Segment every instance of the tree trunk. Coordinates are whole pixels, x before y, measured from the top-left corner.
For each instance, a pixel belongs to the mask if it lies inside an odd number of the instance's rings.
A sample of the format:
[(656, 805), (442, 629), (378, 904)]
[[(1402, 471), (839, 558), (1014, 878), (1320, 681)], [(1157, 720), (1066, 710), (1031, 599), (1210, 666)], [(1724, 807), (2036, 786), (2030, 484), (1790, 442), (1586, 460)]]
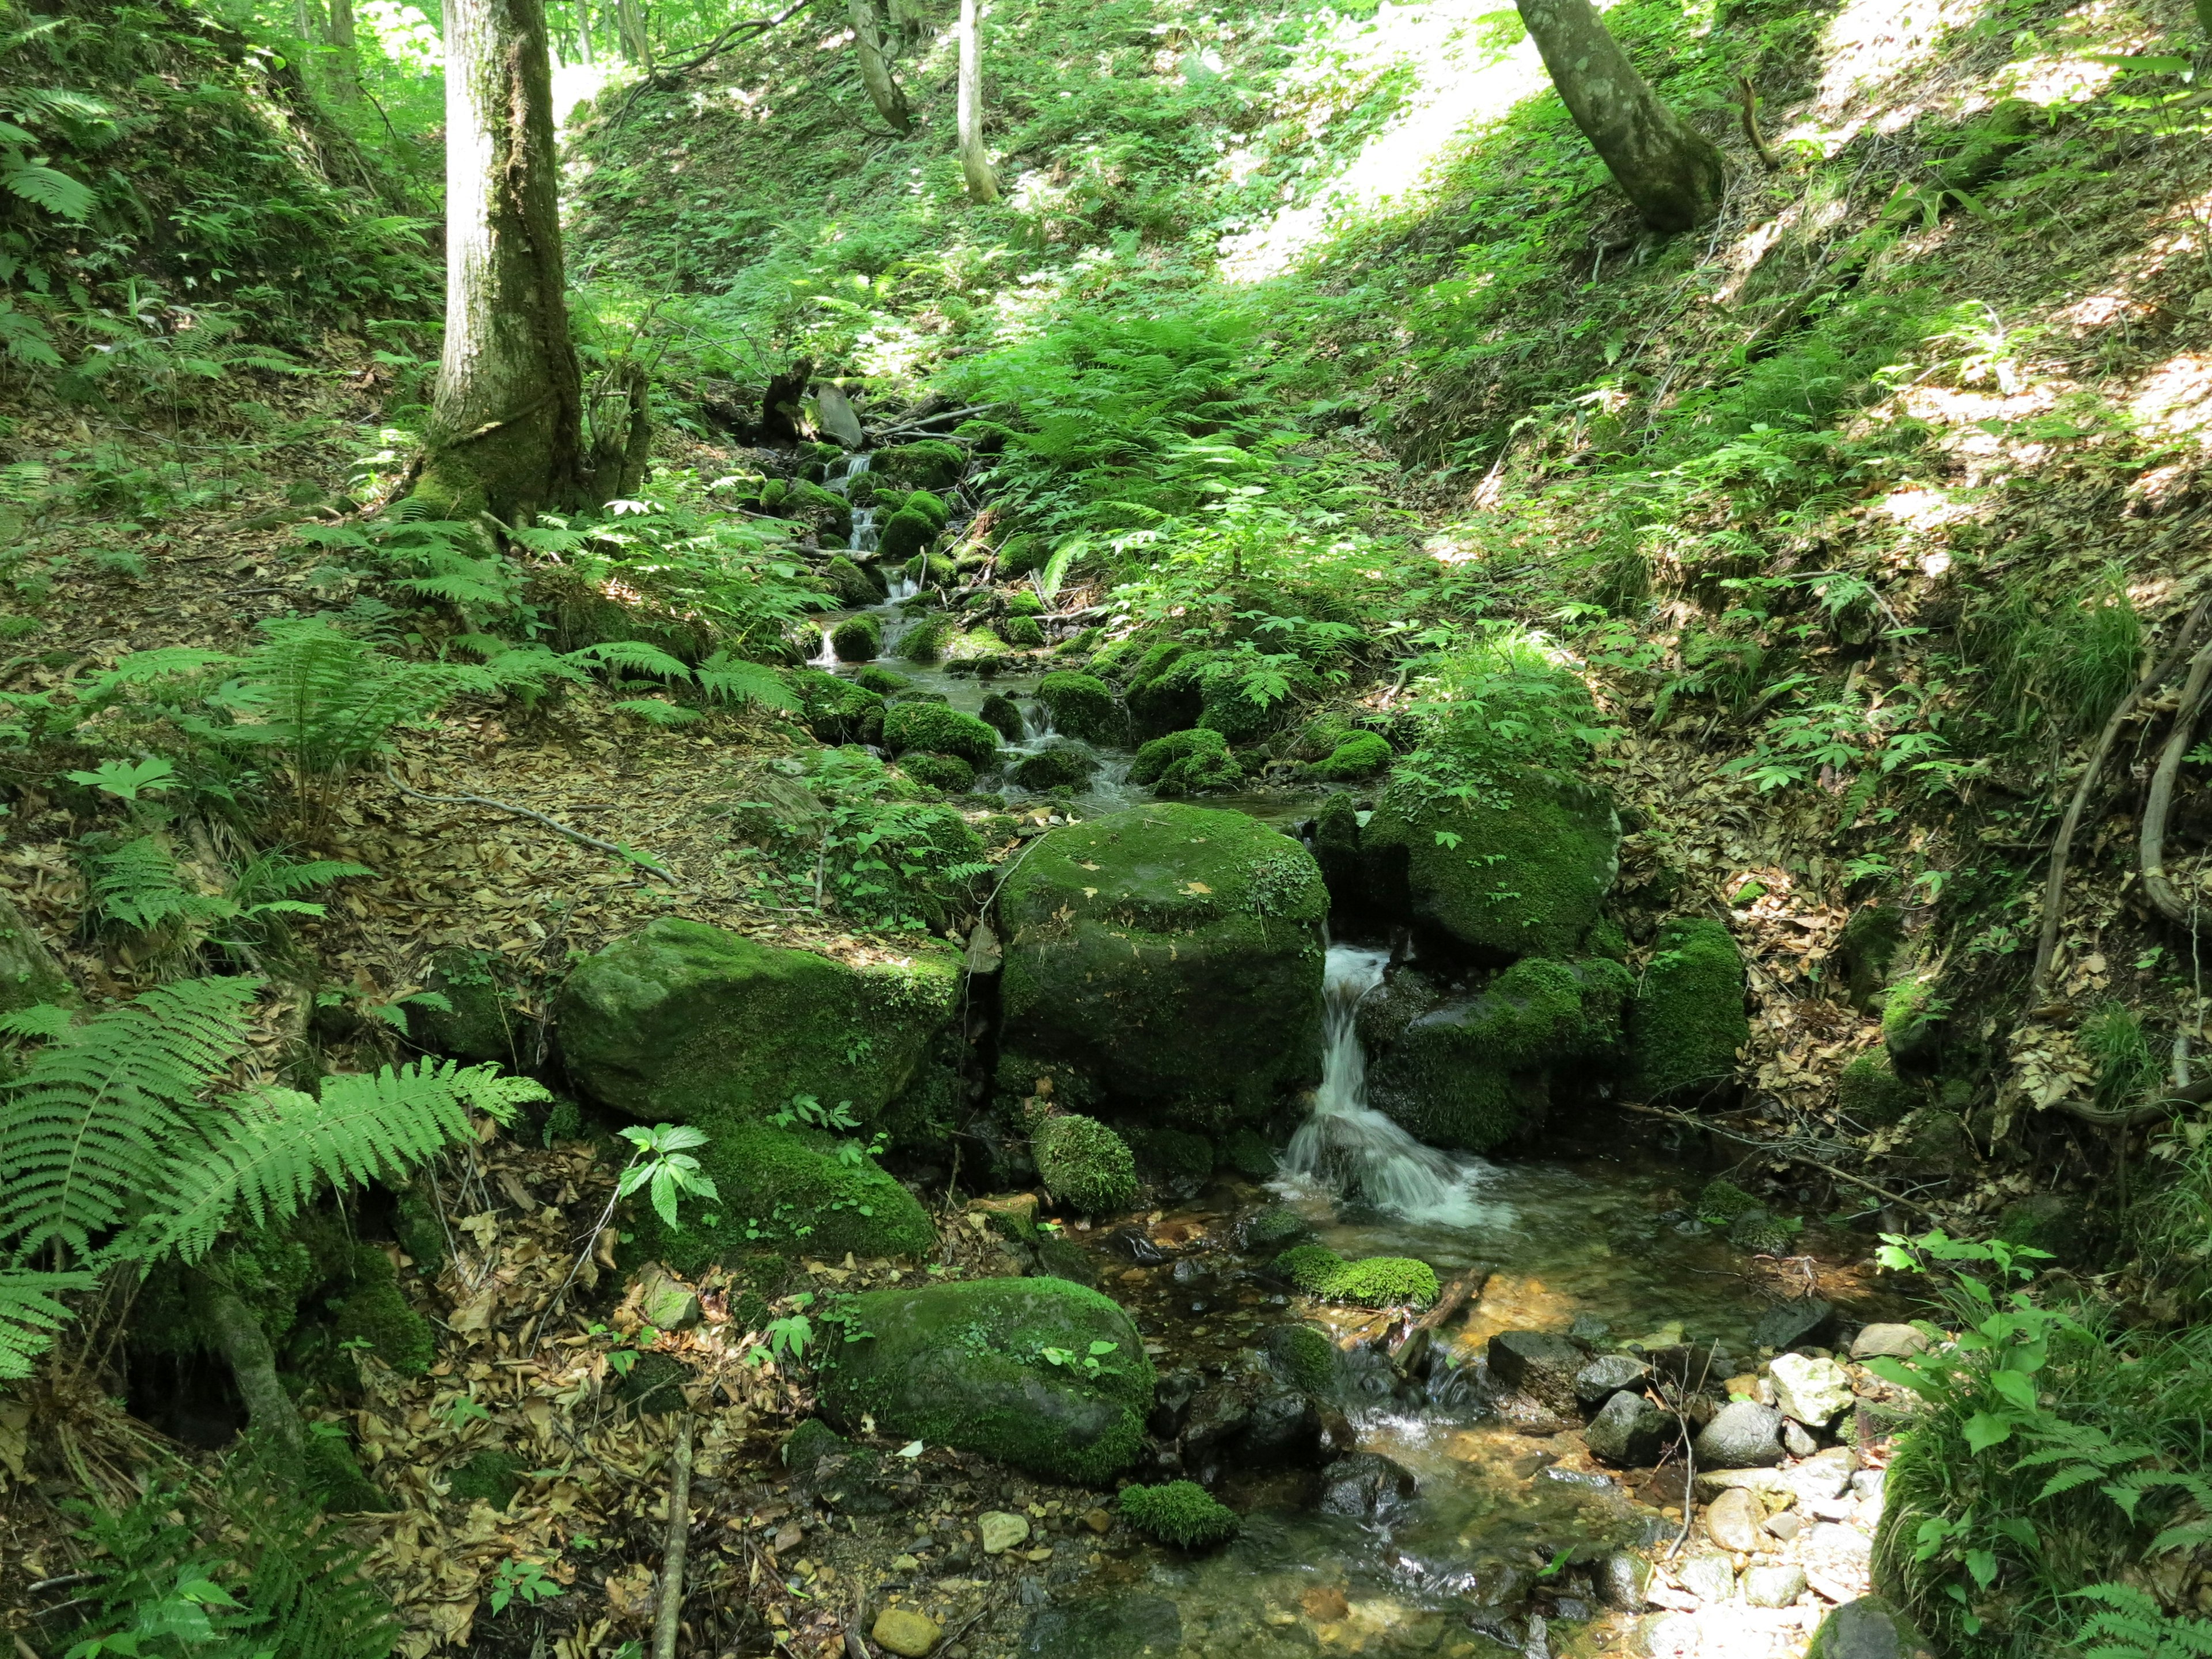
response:
[(328, 43), (331, 52), (329, 82), (332, 94), (338, 102), (349, 104), (358, 101), (361, 94), (358, 54), (352, 0), (328, 0)]
[(589, 0), (577, 0), (578, 30), (581, 64), (591, 67), (594, 63), (594, 50), (592, 29)]
[(968, 196), (975, 202), (993, 203), (1000, 199), (997, 181), (984, 149), (981, 131), (981, 43), (977, 0), (961, 0), (959, 15), (957, 120), (959, 155)]
[(305, 1435), (297, 1410), (277, 1376), (272, 1348), (260, 1322), (234, 1291), (209, 1276), (203, 1279), (204, 1305), (220, 1352), (231, 1369), (249, 1415), (251, 1431), (274, 1466), (285, 1474), (305, 1479)]
[(447, 320), (426, 459), (417, 489), (428, 504), (449, 514), (486, 511), (513, 524), (540, 508), (580, 506), (582, 500), (581, 379), (566, 311), (549, 62), (542, 0), (447, 0)]
[(311, 8), (310, 0), (295, 0), (295, 21), (296, 35), (302, 43), (312, 46), (321, 38), (324, 29), (318, 18), (318, 8)]
[(849, 18), (854, 34), (855, 51), (862, 82), (877, 110), (896, 133), (905, 134), (911, 131), (912, 120), (907, 100), (891, 72), (879, 31), (874, 0), (848, 0)]
[(1687, 126), (1652, 92), (1600, 20), (1589, 0), (1516, 0), (1519, 12), (1577, 125), (1595, 148), (1650, 229), (1665, 234), (1691, 228), (1711, 218), (1718, 210), (1723, 185), (1723, 162), (1717, 148)]
[(617, 17), (621, 45), (625, 58), (632, 64), (650, 70), (653, 64), (641, 0), (617, 0)]

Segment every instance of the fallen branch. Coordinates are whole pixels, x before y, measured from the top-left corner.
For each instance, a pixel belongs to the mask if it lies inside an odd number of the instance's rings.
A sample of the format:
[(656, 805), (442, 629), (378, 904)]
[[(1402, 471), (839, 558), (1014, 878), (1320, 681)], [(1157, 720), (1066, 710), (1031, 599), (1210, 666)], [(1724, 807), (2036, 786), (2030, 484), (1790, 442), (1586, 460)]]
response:
[(1455, 1277), (1444, 1286), (1432, 1307), (1408, 1327), (1403, 1336), (1389, 1346), (1388, 1358), (1395, 1363), (1410, 1351), (1413, 1358), (1405, 1362), (1408, 1367), (1418, 1360), (1422, 1346), (1462, 1305), (1480, 1295), (1492, 1271), (1486, 1267), (1477, 1267)]
[(2130, 1108), (2100, 1109), (2082, 1099), (2069, 1097), (2049, 1103), (2043, 1109), (2060, 1111), (2097, 1127), (2126, 1129), (2142, 1126), (2174, 1115), (2178, 1110), (2212, 1101), (2212, 1076), (2170, 1090), (2160, 1096)]
[(1822, 1172), (1862, 1188), (1887, 1201), (1936, 1218), (1938, 1212), (1927, 1205), (1889, 1191), (1871, 1182), (1782, 1145), (1723, 1128), (1692, 1114), (1644, 1103), (1623, 1102), (1629, 1110), (1665, 1118), (1759, 1148), (1762, 1152)]
[(2205, 931), (2198, 920), (2197, 905), (2182, 898), (2166, 875), (2162, 857), (2178, 775), (2212, 682), (2212, 644), (2206, 645), (2193, 656), (2174, 718), (2152, 779), (2142, 816), (2139, 844), (2139, 868), (2145, 895), (2157, 909), (2172, 921), (2192, 933)]
[(668, 1498), (668, 1512), (663, 1553), (663, 1570), (656, 1612), (653, 1659), (674, 1659), (688, 1547), (690, 1488), (692, 1468), (693, 1418), (688, 1407), (681, 1413), (677, 1443), (672, 1457), (673, 1474)]
[(659, 862), (631, 848), (591, 836), (564, 824), (533, 809), (476, 794), (436, 795), (417, 791), (400, 782), (388, 764), (385, 775), (394, 789), (407, 798), (431, 804), (471, 805), (498, 811), (532, 820), (575, 842), (614, 854), (666, 881), (672, 886), (682, 891), (681, 883)]
[(1738, 93), (1743, 131), (1765, 168), (1771, 172), (1780, 170), (1781, 162), (1770, 149), (1758, 125), (1756, 118), (1757, 94), (1748, 76), (1738, 76)]
[(752, 20), (730, 26), (690, 58), (679, 62), (656, 66), (633, 85), (611, 120), (610, 126), (619, 125), (645, 88), (656, 85), (661, 76), (679, 75), (703, 65), (741, 36), (765, 33), (778, 27), (811, 4), (813, 0), (797, 0), (782, 12), (767, 19)]

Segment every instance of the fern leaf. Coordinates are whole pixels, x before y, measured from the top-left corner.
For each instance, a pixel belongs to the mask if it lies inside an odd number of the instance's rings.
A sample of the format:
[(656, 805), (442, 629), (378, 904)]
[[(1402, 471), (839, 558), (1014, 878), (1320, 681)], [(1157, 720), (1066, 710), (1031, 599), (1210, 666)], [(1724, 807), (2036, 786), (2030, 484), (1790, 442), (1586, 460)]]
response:
[(698, 673), (698, 684), (709, 698), (733, 704), (748, 703), (791, 713), (801, 712), (802, 703), (773, 668), (718, 652), (702, 665)]
[(608, 641), (592, 645), (568, 653), (569, 659), (679, 682), (690, 682), (693, 672), (679, 659), (656, 647), (637, 641)]
[(245, 1009), (260, 988), (258, 979), (228, 978), (185, 981), (156, 988), (79, 1028), (33, 1057), (0, 1109), (0, 1243), (20, 1260), (53, 1243), (82, 1258), (90, 1252), (94, 1237), (116, 1227), (149, 1194), (161, 1191), (179, 1145), (196, 1139), (196, 1097), (211, 1079), (228, 1068), (245, 1042)]
[(52, 1344), (55, 1334), (73, 1319), (73, 1312), (58, 1298), (62, 1293), (92, 1289), (99, 1276), (89, 1272), (43, 1273), (0, 1268), (0, 1382), (19, 1380), (30, 1375), (33, 1361)]
[(94, 203), (94, 192), (82, 182), (52, 167), (23, 160), (19, 155), (0, 158), (0, 187), (71, 222), (82, 222)]
[(702, 717), (698, 709), (647, 697), (626, 699), (611, 705), (615, 711), (642, 719), (659, 727), (672, 728), (693, 724)]

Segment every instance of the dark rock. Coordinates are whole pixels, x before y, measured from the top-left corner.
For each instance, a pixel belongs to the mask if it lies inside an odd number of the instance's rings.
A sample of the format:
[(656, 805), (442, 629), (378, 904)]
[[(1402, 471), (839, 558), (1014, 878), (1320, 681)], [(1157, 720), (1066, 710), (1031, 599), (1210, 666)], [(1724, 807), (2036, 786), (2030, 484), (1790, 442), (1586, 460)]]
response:
[(1832, 1322), (1834, 1310), (1829, 1303), (1816, 1297), (1777, 1305), (1762, 1316), (1754, 1328), (1753, 1339), (1754, 1346), (1781, 1352), (1804, 1344), (1816, 1341)]
[(1884, 1598), (1869, 1595), (1838, 1607), (1818, 1626), (1808, 1651), (1807, 1659), (1934, 1659), (1934, 1650), (1906, 1616)]
[(1747, 1401), (1736, 1401), (1721, 1408), (1697, 1437), (1693, 1448), (1698, 1466), (1709, 1470), (1768, 1467), (1779, 1463), (1784, 1454), (1779, 1437), (1783, 1415), (1773, 1407)]
[(1607, 1606), (1620, 1611), (1637, 1611), (1644, 1605), (1644, 1589), (1651, 1577), (1650, 1564), (1626, 1550), (1614, 1550), (1601, 1559), (1594, 1570), (1598, 1592)]
[(1419, 1486), (1413, 1474), (1389, 1459), (1376, 1453), (1353, 1452), (1331, 1463), (1324, 1477), (1319, 1507), (1323, 1513), (1358, 1518), (1378, 1519), (1389, 1516), (1413, 1498)]
[(1635, 1389), (1648, 1375), (1647, 1365), (1630, 1356), (1619, 1354), (1600, 1356), (1577, 1373), (1572, 1384), (1577, 1396), (1585, 1407), (1597, 1407), (1621, 1390)]
[(1185, 1417), (1201, 1382), (1196, 1372), (1183, 1369), (1162, 1376), (1156, 1386), (1154, 1407), (1149, 1417), (1148, 1428), (1156, 1437), (1164, 1441), (1179, 1437)]
[(1168, 1253), (1152, 1241), (1141, 1226), (1133, 1226), (1120, 1230), (1111, 1236), (1110, 1243), (1133, 1261), (1141, 1265), (1158, 1265), (1170, 1260)]
[(1320, 1462), (1323, 1443), (1323, 1424), (1321, 1412), (1313, 1399), (1294, 1389), (1283, 1389), (1264, 1395), (1253, 1403), (1240, 1447), (1243, 1460), (1252, 1463), (1307, 1465)]
[(1579, 1413), (1575, 1381), (1584, 1363), (1583, 1353), (1572, 1343), (1553, 1334), (1513, 1330), (1493, 1336), (1488, 1344), (1487, 1357), (1491, 1377), (1504, 1387), (1519, 1389), (1550, 1410), (1564, 1413)]
[(641, 1414), (662, 1415), (687, 1408), (681, 1384), (690, 1379), (690, 1370), (671, 1354), (650, 1352), (641, 1355), (615, 1389), (616, 1397)]
[(1618, 1467), (1644, 1467), (1655, 1463), (1675, 1425), (1672, 1417), (1642, 1395), (1626, 1390), (1613, 1395), (1586, 1428), (1586, 1439), (1593, 1456)]
[(1087, 1252), (1069, 1239), (1055, 1233), (1042, 1233), (1035, 1248), (1039, 1274), (1063, 1279), (1097, 1289), (1100, 1277)]
[(1183, 1632), (1176, 1603), (1160, 1596), (1099, 1597), (1068, 1606), (1047, 1607), (1034, 1613), (1024, 1630), (1017, 1652), (1025, 1659), (1158, 1659), (1181, 1650)]
[(1585, 1313), (1577, 1315), (1571, 1322), (1567, 1334), (1570, 1340), (1594, 1352), (1608, 1339), (1610, 1328), (1608, 1322)]
[(1198, 1396), (1191, 1405), (1182, 1432), (1186, 1455), (1192, 1456), (1222, 1445), (1243, 1435), (1250, 1420), (1250, 1410), (1246, 1401), (1231, 1389), (1218, 1387)]

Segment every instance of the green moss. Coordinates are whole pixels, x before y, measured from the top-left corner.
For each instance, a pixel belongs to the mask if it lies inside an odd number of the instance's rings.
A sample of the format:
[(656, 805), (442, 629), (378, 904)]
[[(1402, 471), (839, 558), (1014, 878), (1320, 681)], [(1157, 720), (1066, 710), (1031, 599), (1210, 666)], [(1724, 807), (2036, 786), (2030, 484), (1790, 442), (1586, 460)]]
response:
[(1144, 1162), (1164, 1179), (1173, 1182), (1200, 1182), (1211, 1176), (1217, 1164), (1213, 1143), (1203, 1135), (1163, 1127), (1147, 1129), (1134, 1139), (1134, 1148)]
[[(850, 1340), (826, 1345), (818, 1393), (833, 1421), (851, 1426), (869, 1417), (884, 1434), (975, 1451), (1053, 1480), (1102, 1484), (1138, 1455), (1156, 1379), (1137, 1330), (1121, 1309), (1096, 1291), (1054, 1276), (977, 1280), (874, 1291), (844, 1299), (831, 1311)], [(1054, 1363), (1050, 1349), (1073, 1363)]]
[(886, 564), (902, 565), (932, 548), (939, 531), (927, 514), (902, 508), (891, 514), (880, 526), (878, 550), (880, 559)]
[(884, 720), (884, 743), (896, 755), (911, 749), (957, 756), (980, 770), (994, 763), (999, 745), (999, 734), (981, 720), (941, 705), (902, 701), (890, 707)]
[(1882, 1127), (1899, 1121), (1919, 1103), (1920, 1093), (1911, 1084), (1898, 1077), (1886, 1054), (1861, 1054), (1844, 1068), (1838, 1081), (1837, 1104), (1839, 1112), (1863, 1128)]
[(1232, 787), (1244, 781), (1243, 769), (1229, 750), (1226, 739), (1212, 730), (1189, 729), (1153, 739), (1139, 747), (1128, 775), (1130, 782), (1152, 787), (1163, 798), (1188, 795), (1210, 789)]
[(1111, 1129), (1086, 1115), (1066, 1114), (1049, 1118), (1033, 1133), (1031, 1149), (1041, 1178), (1057, 1200), (1085, 1212), (1095, 1214), (1124, 1208), (1134, 1199), (1136, 1186), (1133, 1157), (1128, 1146)]
[(1936, 994), (1933, 982), (1926, 979), (1908, 979), (1891, 988), (1882, 1001), (1881, 1027), (1886, 1047), (1893, 1059), (1905, 1063), (1926, 1062), (1933, 1053), (1940, 1036), (1942, 1023), (1950, 1012), (1948, 1000)]
[(340, 1340), (365, 1340), (376, 1357), (401, 1376), (423, 1376), (435, 1359), (435, 1335), (428, 1322), (408, 1304), (398, 1285), (396, 1268), (383, 1250), (362, 1245), (353, 1252), (352, 1289), (336, 1304), (334, 1326)]
[(1300, 1244), (1311, 1243), (1315, 1231), (1311, 1224), (1288, 1206), (1276, 1205), (1255, 1213), (1243, 1223), (1239, 1233), (1243, 1249), (1257, 1255), (1279, 1254)]
[(1036, 696), (1049, 711), (1055, 730), (1088, 742), (1111, 746), (1126, 741), (1128, 719), (1110, 685), (1091, 674), (1070, 671), (1058, 671), (1043, 677), (1037, 685)]
[(1045, 612), (1045, 607), (1042, 600), (1036, 592), (1027, 589), (1019, 589), (1006, 595), (1003, 604), (1006, 613), (1011, 616), (1042, 617)]
[(1269, 1333), (1266, 1344), (1267, 1352), (1285, 1380), (1309, 1394), (1326, 1396), (1334, 1388), (1337, 1358), (1336, 1349), (1329, 1336), (1312, 1325), (1297, 1323), (1278, 1326)]
[(886, 698), (912, 692), (912, 682), (904, 677), (877, 665), (872, 664), (861, 669), (854, 678), (854, 684)]
[(349, 1435), (339, 1425), (311, 1423), (303, 1450), (307, 1484), (322, 1509), (331, 1514), (391, 1513), (404, 1509), (369, 1480), (360, 1466)]
[(447, 1494), (453, 1502), (468, 1504), (482, 1500), (501, 1512), (509, 1508), (521, 1485), (522, 1464), (510, 1454), (495, 1448), (480, 1450), (452, 1473)]
[(1726, 1226), (1746, 1213), (1763, 1208), (1758, 1199), (1734, 1183), (1723, 1178), (1716, 1178), (1702, 1189), (1695, 1204), (1698, 1218), (1711, 1224)]
[(1737, 1217), (1728, 1230), (1729, 1243), (1753, 1254), (1780, 1255), (1789, 1250), (1799, 1230), (1788, 1220), (1773, 1216), (1763, 1207), (1755, 1207)]
[(880, 740), (885, 700), (882, 694), (826, 671), (810, 669), (786, 670), (781, 677), (799, 701), (801, 715), (813, 736), (825, 744), (873, 743)]
[(615, 1399), (639, 1415), (671, 1415), (690, 1409), (683, 1387), (691, 1376), (689, 1368), (672, 1354), (656, 1350), (641, 1353), (627, 1373), (621, 1377), (612, 1391)]
[(1601, 917), (1590, 928), (1583, 946), (1589, 956), (1626, 964), (1631, 953), (1630, 942), (1620, 924), (1609, 917)]
[(404, 1011), (410, 1038), (427, 1050), (465, 1060), (514, 1063), (516, 1037), (526, 1022), (500, 983), (501, 958), (495, 952), (449, 947), (434, 954), (423, 982), (426, 989), (444, 998), (448, 1006), (442, 1009), (428, 1005), (412, 1005)]
[(1004, 618), (999, 625), (999, 634), (1011, 646), (1024, 648), (1040, 647), (1047, 642), (1040, 621), (1034, 617), (1017, 615)]
[(679, 1212), (680, 1227), (670, 1231), (647, 1204), (636, 1204), (633, 1223), (641, 1255), (657, 1257), (678, 1273), (689, 1274), (769, 1249), (836, 1259), (849, 1251), (860, 1257), (909, 1257), (927, 1254), (936, 1243), (935, 1231), (918, 1200), (872, 1159), (859, 1156), (859, 1143), (826, 1133), (711, 1117), (703, 1123), (710, 1139), (695, 1153), (719, 1194), (717, 1200), (687, 1202)]
[(1348, 781), (1376, 776), (1390, 767), (1393, 754), (1387, 740), (1373, 732), (1361, 732), (1346, 739), (1312, 767), (1312, 776), (1326, 781)]
[(1893, 905), (1876, 903), (1863, 907), (1850, 915), (1838, 940), (1837, 953), (1844, 966), (1848, 997), (1853, 1006), (1863, 1012), (1872, 1012), (1880, 1003), (1882, 988), (1903, 939), (1903, 917)]
[(1726, 925), (1714, 919), (1676, 919), (1662, 926), (1631, 1009), (1630, 1034), (1637, 1085), (1644, 1095), (1653, 1098), (1724, 1083), (1735, 1074), (1736, 1052), (1749, 1040), (1749, 1024), (1744, 1011), (1745, 971), (1741, 953)]
[[(442, 1269), (447, 1255), (446, 1231), (427, 1174), (418, 1174), (400, 1195), (395, 1207), (394, 1232), (397, 1242), (413, 1264), (413, 1270), (422, 1276), (433, 1277)], [(574, 1103), (563, 1103), (574, 1110)]]
[(1300, 1289), (1317, 1295), (1346, 1264), (1339, 1254), (1316, 1243), (1292, 1247), (1278, 1256), (1273, 1264), (1274, 1271)]
[(1331, 1276), (1317, 1293), (1328, 1300), (1354, 1303), (1372, 1307), (1398, 1306), (1426, 1307), (1436, 1301), (1440, 1290), (1435, 1271), (1428, 1264), (1411, 1258), (1374, 1257), (1347, 1263)]
[(998, 571), (1002, 579), (1012, 579), (1029, 574), (1043, 567), (1049, 560), (1051, 549), (1045, 538), (1034, 533), (1022, 532), (1009, 537), (999, 550)]
[(2056, 1194), (2039, 1194), (2015, 1200), (2000, 1212), (1991, 1229), (1993, 1237), (2009, 1243), (2046, 1251), (2059, 1262), (2075, 1265), (2083, 1261), (2087, 1241), (2084, 1206), (2077, 1200)]
[(1008, 775), (1024, 789), (1040, 791), (1080, 787), (1097, 770), (1097, 763), (1073, 749), (1056, 746), (1028, 755), (1014, 763)]
[(842, 662), (862, 662), (872, 659), (881, 650), (881, 629), (877, 619), (871, 616), (860, 615), (848, 617), (836, 625), (831, 635), (832, 649)]
[[(957, 580), (957, 567), (951, 559), (939, 552), (926, 550), (909, 557), (903, 565), (903, 573), (908, 580), (927, 589), (949, 588)], [(942, 603), (944, 595), (932, 592), (926, 596), (934, 602)], [(915, 601), (909, 599), (907, 604), (911, 605)]]
[(1003, 695), (994, 693), (986, 697), (976, 716), (997, 731), (1003, 740), (1009, 744), (1020, 743), (1025, 733), (1025, 725), (1020, 709), (1012, 701)]
[(1417, 921), (1481, 951), (1508, 957), (1562, 956), (1573, 949), (1592, 924), (1617, 872), (1620, 829), (1611, 802), (1601, 790), (1574, 778), (1531, 768), (1504, 772), (1501, 780), (1465, 801), (1442, 795), (1414, 780), (1401, 777), (1389, 787), (1362, 833), (1363, 848), (1392, 872), (1393, 897)]
[(1222, 1543), (1237, 1535), (1242, 1525), (1238, 1516), (1193, 1481), (1177, 1480), (1158, 1486), (1131, 1485), (1121, 1491), (1118, 1502), (1119, 1513), (1133, 1528), (1159, 1542), (1184, 1549), (1205, 1548)]
[(824, 1457), (840, 1455), (850, 1449), (852, 1444), (819, 1418), (810, 1418), (800, 1422), (786, 1437), (780, 1449), (781, 1460), (794, 1478), (804, 1477)]
[(548, 1149), (582, 1139), (585, 1133), (580, 1109), (574, 1100), (564, 1098), (555, 1101), (548, 1109), (540, 1134), (540, 1144)]
[(972, 788), (975, 777), (975, 768), (960, 757), (911, 751), (900, 758), (899, 765), (912, 778), (927, 787), (948, 793), (963, 793)]
[(872, 467), (888, 477), (927, 488), (942, 489), (957, 482), (966, 466), (965, 453), (957, 445), (942, 440), (927, 440), (883, 448), (874, 453)]
[(849, 559), (841, 556), (830, 560), (822, 574), (826, 590), (845, 608), (860, 609), (872, 606), (881, 602), (884, 593), (861, 568)]
[(919, 514), (929, 520), (935, 532), (941, 533), (949, 523), (951, 514), (949, 507), (942, 499), (927, 489), (915, 490), (908, 495), (900, 510), (904, 512)]
[(1240, 1128), (1231, 1131), (1222, 1141), (1223, 1162), (1240, 1174), (1256, 1180), (1267, 1178), (1277, 1173), (1278, 1161), (1273, 1145), (1266, 1135), (1251, 1128)]

